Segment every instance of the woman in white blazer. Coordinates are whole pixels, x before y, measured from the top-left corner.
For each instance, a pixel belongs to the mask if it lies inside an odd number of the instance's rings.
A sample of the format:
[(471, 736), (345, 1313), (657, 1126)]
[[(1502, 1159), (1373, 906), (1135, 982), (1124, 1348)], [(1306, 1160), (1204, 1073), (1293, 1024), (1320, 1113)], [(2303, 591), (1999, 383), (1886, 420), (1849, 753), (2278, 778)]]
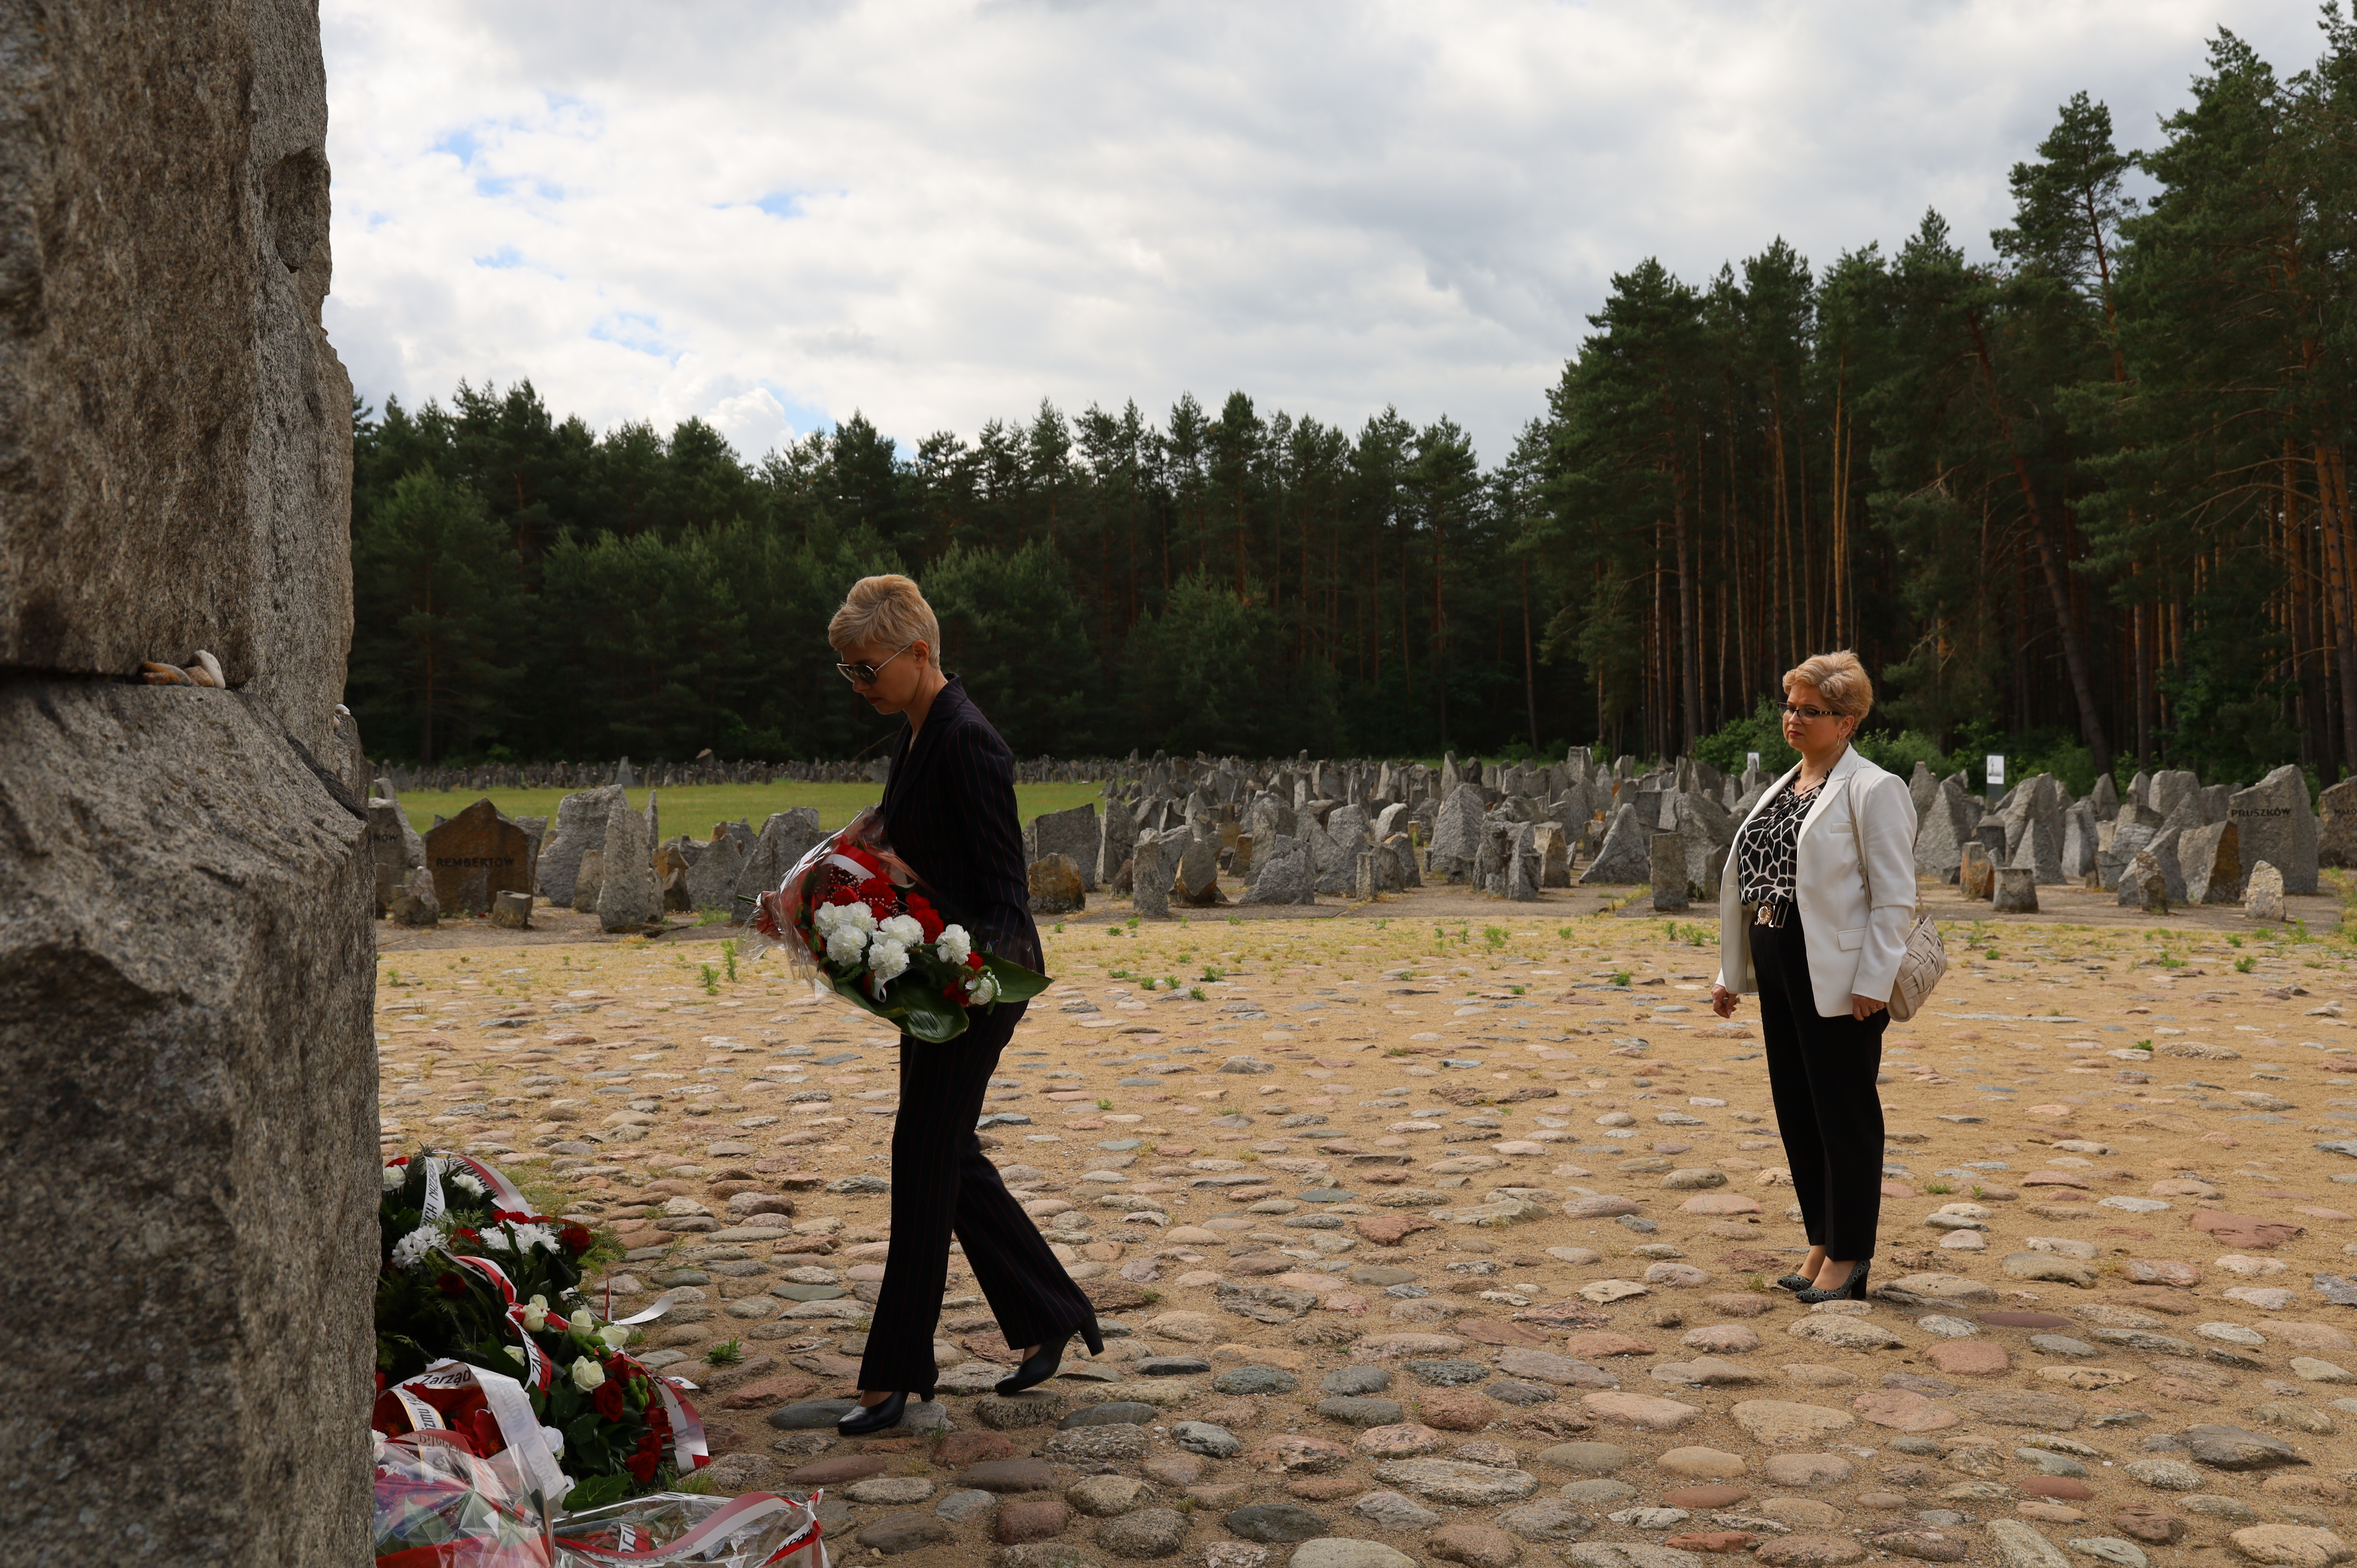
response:
[(1872, 704), (1872, 685), (1855, 654), (1846, 650), (1811, 657), (1784, 675), (1783, 735), (1802, 761), (1764, 791), (1737, 832), (1726, 863), (1720, 893), (1721, 963), (1711, 998), (1719, 1017), (1732, 1016), (1740, 993), (1758, 992), (1772, 1099), (1810, 1248), (1802, 1269), (1778, 1282), (1807, 1302), (1864, 1297), (1878, 1216), (1884, 1125), (1877, 1082), (1889, 998), (1913, 920), (1916, 815), (1907, 784), (1851, 749), (1850, 740)]

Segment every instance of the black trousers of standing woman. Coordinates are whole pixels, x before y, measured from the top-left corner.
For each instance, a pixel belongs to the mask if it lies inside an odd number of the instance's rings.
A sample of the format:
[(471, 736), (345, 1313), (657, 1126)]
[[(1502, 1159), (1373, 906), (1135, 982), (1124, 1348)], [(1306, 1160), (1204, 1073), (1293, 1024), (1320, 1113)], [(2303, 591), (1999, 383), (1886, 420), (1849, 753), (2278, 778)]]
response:
[(952, 1231), (1006, 1341), (1019, 1350), (1094, 1325), (1093, 1309), (983, 1153), (975, 1131), (987, 1085), (1027, 1004), (1001, 1004), (993, 1012), (974, 1014), (966, 1032), (943, 1045), (900, 1036), (899, 1102), (892, 1140), (889, 1250), (857, 1382), (862, 1391), (933, 1394), (937, 1372), (931, 1347), (946, 1288), (948, 1256)]
[(1877, 1240), (1885, 1128), (1877, 1084), (1888, 1010), (1857, 1020), (1846, 1010), (1834, 1018), (1818, 1015), (1809, 969), (1806, 933), (1796, 911), (1780, 927), (1752, 925), (1749, 931), (1772, 1100), (1808, 1242), (1824, 1248), (1832, 1261), (1856, 1262), (1873, 1256)]

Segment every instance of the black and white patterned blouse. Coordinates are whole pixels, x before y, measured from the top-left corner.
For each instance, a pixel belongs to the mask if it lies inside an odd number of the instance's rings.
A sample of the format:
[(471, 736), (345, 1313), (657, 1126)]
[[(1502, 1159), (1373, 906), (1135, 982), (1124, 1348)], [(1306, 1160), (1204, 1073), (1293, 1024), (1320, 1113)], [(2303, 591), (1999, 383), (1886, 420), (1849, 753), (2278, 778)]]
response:
[(1804, 792), (1789, 786), (1768, 801), (1741, 833), (1736, 845), (1739, 903), (1770, 909), (1777, 924), (1791, 911), (1796, 893), (1797, 835), (1824, 780)]

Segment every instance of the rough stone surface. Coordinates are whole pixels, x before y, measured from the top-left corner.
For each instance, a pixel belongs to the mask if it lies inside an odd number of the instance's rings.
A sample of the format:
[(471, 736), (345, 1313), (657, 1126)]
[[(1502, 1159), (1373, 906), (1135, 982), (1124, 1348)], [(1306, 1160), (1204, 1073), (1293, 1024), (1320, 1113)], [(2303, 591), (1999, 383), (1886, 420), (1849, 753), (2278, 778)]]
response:
[(596, 854), (602, 861), (607, 819), (617, 807), (627, 809), (625, 792), (616, 786), (604, 786), (567, 794), (561, 799), (554, 822), (545, 834), (534, 865), (538, 893), (563, 908), (574, 908), (586, 854)]
[(1417, 1568), (1415, 1559), (1379, 1542), (1340, 1537), (1320, 1537), (1297, 1546), (1288, 1560), (1287, 1568)]
[(2237, 1552), (2255, 1563), (2288, 1568), (2327, 1568), (2352, 1560), (2352, 1550), (2341, 1537), (2327, 1529), (2287, 1523), (2258, 1524), (2233, 1531), (2230, 1538)]
[(1433, 1499), (1467, 1506), (1482, 1506), (1519, 1500), (1537, 1489), (1537, 1477), (1524, 1471), (1444, 1459), (1416, 1458), (1389, 1462), (1377, 1466), (1376, 1477), (1387, 1484)]
[(1324, 1518), (1297, 1505), (1282, 1503), (1251, 1504), (1228, 1513), (1222, 1520), (1223, 1527), (1241, 1539), (1272, 1544), (1290, 1544), (1322, 1535), (1328, 1530)]
[(1510, 1533), (1491, 1526), (1468, 1521), (1448, 1524), (1431, 1532), (1426, 1540), (1426, 1550), (1434, 1558), (1463, 1564), (1468, 1568), (1509, 1568), (1522, 1557), (1521, 1548)]
[(1097, 1544), (1116, 1556), (1135, 1559), (1156, 1559), (1172, 1555), (1184, 1544), (1188, 1526), (1187, 1516), (1167, 1508), (1141, 1509), (1108, 1520), (1096, 1530)]
[(1988, 1541), (2003, 1568), (2068, 1568), (2068, 1559), (2040, 1532), (2021, 1521), (2001, 1519), (1990, 1519), (1983, 1527)]
[(1738, 1402), (1728, 1412), (1738, 1425), (1757, 1442), (1771, 1446), (1788, 1446), (1813, 1443), (1854, 1424), (1854, 1418), (1846, 1412), (1815, 1405), (1788, 1402), (1759, 1401)]
[(490, 913), (499, 892), (530, 893), (532, 882), (532, 846), (522, 829), (501, 816), (489, 798), (476, 802), (424, 835), (426, 869), (432, 874), (441, 913)]
[(631, 810), (611, 810), (607, 816), (600, 881), (596, 910), (602, 929), (611, 932), (638, 929), (660, 919), (662, 910), (661, 894), (652, 868), (652, 843), (645, 817)]
[[(226, 1540), (244, 1563), (352, 1563), (366, 1559), (377, 1149), (372, 889), (362, 807), (340, 805), (248, 692), (18, 679), (0, 690), (0, 1047), (10, 1090), (0, 1097), (0, 1189), (8, 1195), (10, 1244), (44, 1281), (11, 1314), (16, 1355), (0, 1382), (22, 1418), (0, 1426), (0, 1466), (43, 1483), (12, 1489), (0, 1515), (12, 1553), (60, 1562), (113, 1561), (135, 1519), (143, 1556), (186, 1561), (217, 1556)], [(234, 40), (196, 23), (175, 41), (166, 100), (190, 90)], [(221, 80), (211, 107), (150, 102), (153, 113), (195, 116), (177, 135), (208, 136), (247, 113), (249, 89)], [(140, 1348), (91, 1335), (91, 1306), (103, 1301)], [(18, 45), (54, 60), (80, 25)], [(113, 95), (92, 77), (91, 113)]]

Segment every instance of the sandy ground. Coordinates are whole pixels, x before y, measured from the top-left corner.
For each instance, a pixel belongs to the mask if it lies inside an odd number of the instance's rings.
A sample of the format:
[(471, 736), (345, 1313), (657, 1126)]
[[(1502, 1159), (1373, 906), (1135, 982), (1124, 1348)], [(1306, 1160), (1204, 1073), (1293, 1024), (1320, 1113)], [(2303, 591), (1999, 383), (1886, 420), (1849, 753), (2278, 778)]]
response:
[[(1018, 1402), (981, 1393), (1010, 1359), (957, 1258), (937, 1350), (946, 1379), (935, 1431), (854, 1443), (789, 1426), (799, 1402), (847, 1392), (887, 1232), (882, 1184), (894, 1088), (892, 1039), (862, 1014), (813, 997), (724, 926), (604, 940), (588, 918), (543, 912), (541, 931), (379, 929), (384, 1147), (475, 1146), (632, 1251), (608, 1279), (618, 1314), (680, 1283), (692, 1291), (640, 1347), (695, 1380), (726, 1486), (827, 1488), (830, 1532), (842, 1551), (901, 1550), (945, 1564), (1014, 1541), (1035, 1566), (1144, 1554), (1242, 1568), (1307, 1532), (1483, 1568), (1564, 1559), (1588, 1568), (1691, 1568), (1663, 1549), (1749, 1551), (1780, 1566), (1889, 1555), (2035, 1563), (2027, 1527), (2072, 1561), (2328, 1560), (2307, 1530), (2349, 1531), (2348, 1486), (2357, 1483), (2357, 1314), (2330, 1281), (2357, 1271), (2357, 1159), (2317, 1145), (2357, 1137), (2350, 962), (2329, 900), (2293, 900), (2309, 940), (2213, 908), (2157, 918), (2054, 889), (2040, 918), (1995, 918), (1927, 887), (1958, 965), (1922, 1015), (1888, 1035), (1886, 1192), (1873, 1302), (1810, 1310), (1770, 1283), (1803, 1251), (1749, 1007), (1727, 1026), (1708, 1015), (1709, 925), (1577, 892), (1520, 907), (1436, 888), (1367, 906), (1209, 911), (1132, 928), (1118, 900), (1044, 928), (1056, 988), (1030, 1007), (986, 1107), (994, 1155), (1103, 1309), (1108, 1351)], [(2258, 1467), (2222, 1468), (2211, 1425), (2259, 1434)], [(1060, 1426), (1112, 1402), (1135, 1402), (1136, 1425)], [(1376, 1568), (1397, 1560), (1336, 1546), (1322, 1568)], [(792, 1214), (731, 1212), (774, 1195)]]

